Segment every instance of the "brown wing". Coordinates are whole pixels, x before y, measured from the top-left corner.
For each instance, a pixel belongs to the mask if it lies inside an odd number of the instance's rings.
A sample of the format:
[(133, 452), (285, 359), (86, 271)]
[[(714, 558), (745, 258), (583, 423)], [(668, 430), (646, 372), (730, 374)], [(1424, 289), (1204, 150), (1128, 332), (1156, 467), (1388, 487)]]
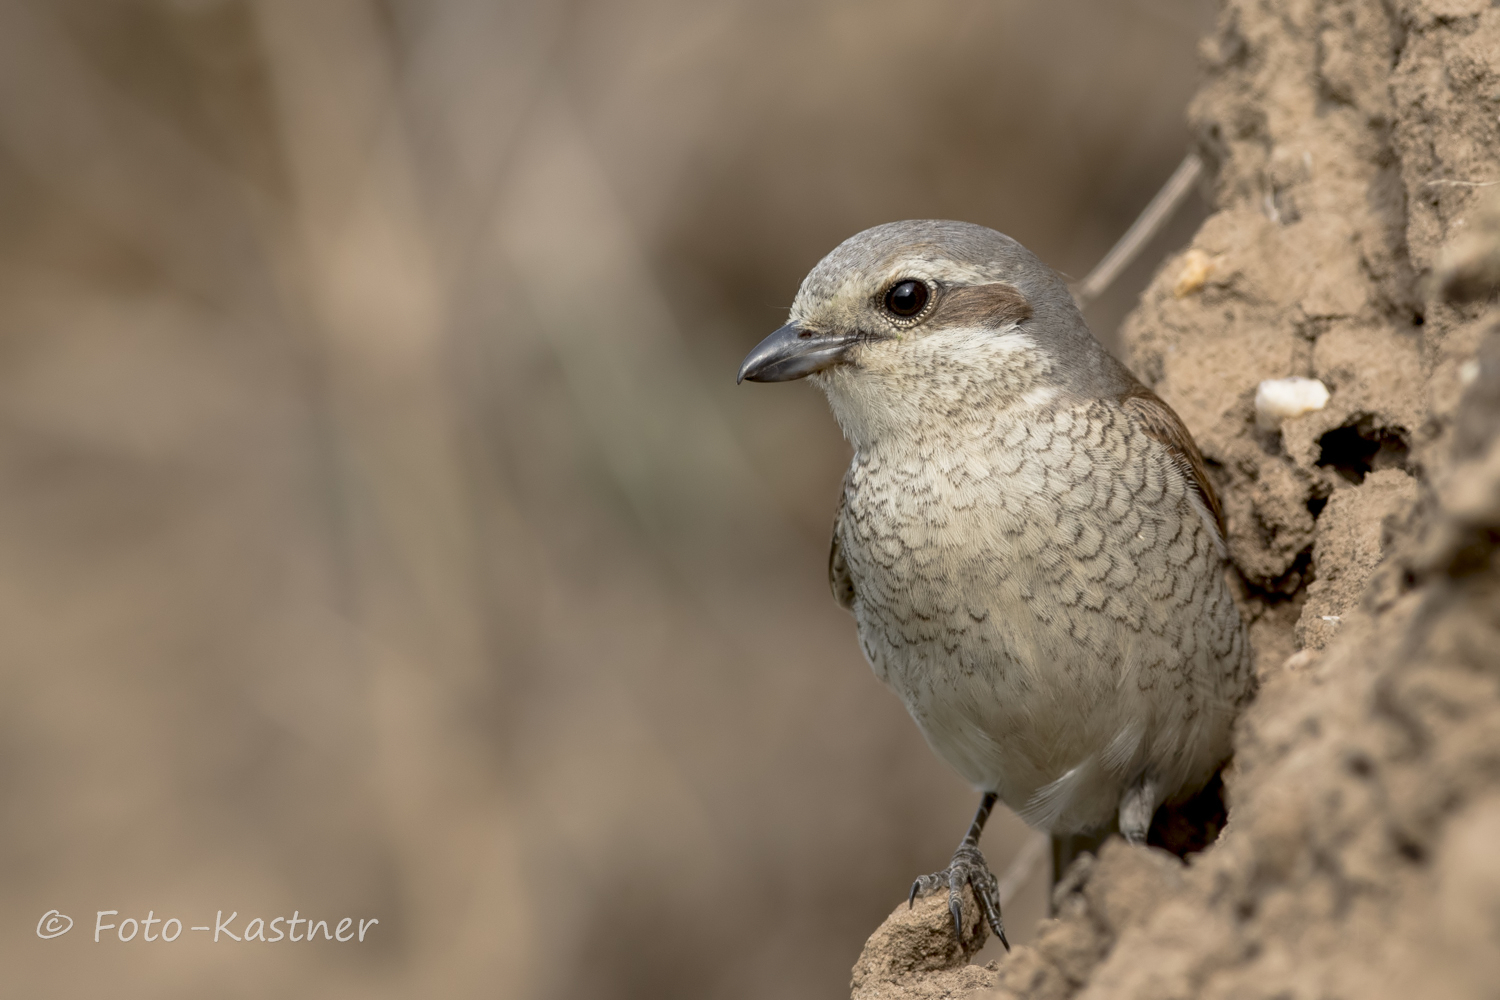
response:
[(1194, 485), (1213, 517), (1221, 538), (1226, 538), (1222, 507), (1209, 479), (1204, 459), (1186, 427), (1176, 413), (1162, 400), (1143, 385), (1138, 385), (1121, 397), (1120, 402), (1127, 411), (1137, 416), (1148, 434), (1168, 447)]
[(841, 488), (839, 502), (834, 521), (829, 557), (828, 571), (830, 588), (835, 599), (841, 607), (852, 612), (855, 595), (854, 585), (841, 549), (840, 538), (842, 522), (845, 512), (844, 494)]

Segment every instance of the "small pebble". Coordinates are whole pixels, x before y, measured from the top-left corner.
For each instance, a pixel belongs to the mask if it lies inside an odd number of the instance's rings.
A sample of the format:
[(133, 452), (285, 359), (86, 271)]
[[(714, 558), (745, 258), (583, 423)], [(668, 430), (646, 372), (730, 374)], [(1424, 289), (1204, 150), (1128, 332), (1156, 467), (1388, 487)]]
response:
[(1185, 255), (1173, 291), (1175, 297), (1180, 299), (1202, 288), (1214, 268), (1216, 258), (1199, 249), (1189, 249)]
[(1264, 430), (1276, 430), (1283, 420), (1321, 409), (1325, 406), (1330, 396), (1329, 390), (1320, 380), (1296, 376), (1286, 378), (1265, 380), (1259, 384), (1255, 398), (1256, 423)]

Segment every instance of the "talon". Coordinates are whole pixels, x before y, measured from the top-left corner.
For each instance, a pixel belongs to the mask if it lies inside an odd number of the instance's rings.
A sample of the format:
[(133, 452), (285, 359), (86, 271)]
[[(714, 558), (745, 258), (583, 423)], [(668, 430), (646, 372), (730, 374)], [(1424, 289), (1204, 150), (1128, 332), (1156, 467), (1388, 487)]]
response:
[(992, 930), (1005, 948), (1008, 953), (1011, 949), (1004, 931), (996, 895), (996, 885), (986, 884), (982, 891), (976, 887), (975, 895), (983, 910), (985, 918)]
[(998, 882), (988, 868), (982, 855), (974, 845), (965, 843), (956, 851), (948, 868), (940, 872), (920, 877), (913, 882), (908, 899), (908, 908), (911, 909), (918, 894), (924, 895), (946, 884), (949, 895), (948, 903), (957, 942), (962, 947), (964, 943), (962, 905), (962, 890), (967, 884), (981, 912), (983, 920), (1008, 951), (1010, 946), (1003, 927), (998, 896)]
[(910, 909), (918, 892), (927, 893), (946, 883), (949, 890), (949, 909), (954, 923), (955, 937), (962, 950), (964, 943), (961, 898), (962, 889), (967, 883), (985, 922), (1009, 952), (1010, 947), (1001, 922), (998, 882), (988, 866), (977, 844), (985, 821), (997, 798), (996, 793), (988, 792), (984, 796), (968, 833), (952, 856), (949, 867), (940, 872), (918, 878), (913, 884), (907, 904)]

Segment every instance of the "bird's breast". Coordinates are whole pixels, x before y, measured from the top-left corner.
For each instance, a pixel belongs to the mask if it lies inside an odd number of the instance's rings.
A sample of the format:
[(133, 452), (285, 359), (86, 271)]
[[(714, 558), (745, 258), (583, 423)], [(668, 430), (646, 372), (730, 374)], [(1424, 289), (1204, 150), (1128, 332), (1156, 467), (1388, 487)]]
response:
[(875, 672), (896, 690), (938, 751), (977, 784), (1001, 772), (1041, 776), (1118, 735), (1122, 713), (1137, 713), (1158, 685), (1181, 688), (1183, 675), (1211, 672), (1214, 650), (1239, 634), (1239, 621), (1224, 584), (1215, 540), (1188, 500), (1188, 482), (1163, 448), (1105, 404), (990, 423), (987, 434), (925, 432), (859, 450), (846, 479), (843, 516), (837, 529), (856, 595), (854, 608), (862, 644)]

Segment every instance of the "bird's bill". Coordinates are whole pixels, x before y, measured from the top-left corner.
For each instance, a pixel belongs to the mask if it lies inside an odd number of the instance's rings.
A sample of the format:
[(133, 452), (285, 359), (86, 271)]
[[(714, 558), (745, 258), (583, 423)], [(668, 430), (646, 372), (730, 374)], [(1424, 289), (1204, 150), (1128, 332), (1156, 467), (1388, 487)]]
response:
[(737, 383), (746, 380), (768, 382), (795, 380), (839, 364), (850, 347), (860, 339), (857, 335), (822, 334), (802, 328), (794, 324), (787, 324), (768, 336), (747, 355), (738, 373)]

